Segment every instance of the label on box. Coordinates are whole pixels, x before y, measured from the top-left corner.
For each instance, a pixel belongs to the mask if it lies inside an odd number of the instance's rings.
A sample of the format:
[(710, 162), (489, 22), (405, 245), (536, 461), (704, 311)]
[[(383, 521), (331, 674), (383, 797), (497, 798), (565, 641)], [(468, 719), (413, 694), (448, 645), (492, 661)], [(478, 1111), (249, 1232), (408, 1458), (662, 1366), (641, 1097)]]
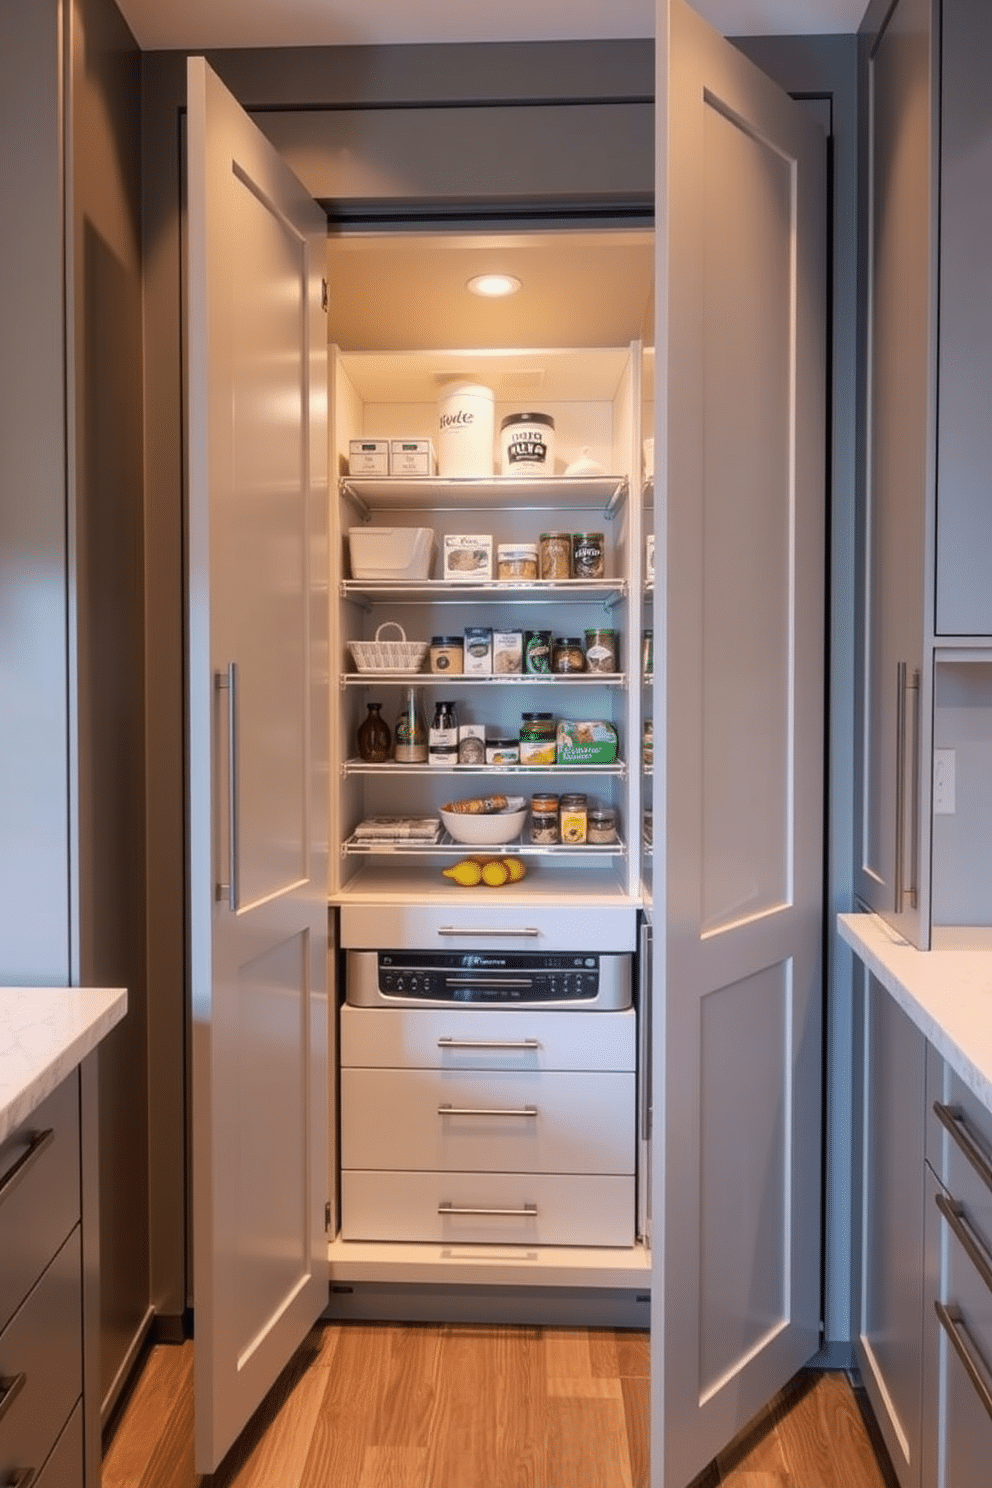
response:
[(436, 459), (432, 441), (428, 438), (411, 438), (409, 439), (392, 439), (389, 448), (389, 466), (391, 475), (421, 475), (432, 476), (436, 474)]
[(601, 720), (583, 721), (559, 720), (557, 732), (557, 764), (598, 764), (615, 763), (618, 751), (618, 734), (612, 724)]
[(464, 724), (459, 726), (458, 762), (462, 764), (480, 764), (485, 762), (485, 724)]
[(464, 674), (490, 674), (493, 668), (493, 634), (491, 628), (481, 627), (466, 627), (464, 634)]
[(523, 669), (523, 631), (493, 631), (493, 672), (500, 674), (512, 674), (521, 673)]
[(389, 475), (389, 444), (388, 440), (370, 439), (354, 439), (349, 441), (349, 473), (353, 475)]
[(492, 579), (492, 535), (445, 534), (443, 541), (443, 577), (458, 579)]

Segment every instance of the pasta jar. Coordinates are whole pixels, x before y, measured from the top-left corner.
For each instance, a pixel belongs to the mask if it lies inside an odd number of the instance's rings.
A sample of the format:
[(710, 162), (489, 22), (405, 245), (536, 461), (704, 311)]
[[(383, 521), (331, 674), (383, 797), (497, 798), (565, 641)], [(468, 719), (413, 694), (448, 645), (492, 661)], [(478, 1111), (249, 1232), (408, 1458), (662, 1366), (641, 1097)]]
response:
[[(549, 712), (523, 712), (519, 736), (521, 764), (539, 765), (546, 764), (554, 764), (556, 759), (556, 729), (554, 715)], [(557, 797), (554, 803), (557, 809)]]
[(587, 796), (583, 793), (562, 794), (559, 805), (559, 827), (561, 843), (571, 845), (585, 844), (587, 840)]
[(591, 672), (614, 673), (618, 671), (618, 634), (615, 629), (599, 628), (591, 628), (584, 631), (586, 669)]
[(572, 568), (574, 577), (588, 579), (602, 579), (605, 575), (605, 533), (574, 533), (572, 543)]
[(540, 534), (540, 578), (544, 580), (561, 580), (570, 579), (572, 572), (572, 545), (571, 534), (566, 532), (549, 532)]
[(543, 845), (556, 845), (560, 842), (559, 819), (559, 797), (555, 794), (536, 792), (531, 797), (530, 839), (533, 843)]
[(501, 580), (537, 580), (539, 571), (537, 545), (532, 543), (508, 543), (497, 545), (497, 577)]
[(613, 808), (601, 808), (590, 811), (588, 815), (587, 836), (589, 843), (603, 845), (613, 844), (617, 842), (617, 814)]
[(438, 635), (431, 638), (429, 657), (430, 671), (437, 673), (462, 674), (464, 666), (464, 636), (450, 636)]
[(581, 639), (577, 637), (555, 637), (553, 643), (551, 668), (554, 673), (567, 673), (584, 672), (586, 668), (586, 660)]

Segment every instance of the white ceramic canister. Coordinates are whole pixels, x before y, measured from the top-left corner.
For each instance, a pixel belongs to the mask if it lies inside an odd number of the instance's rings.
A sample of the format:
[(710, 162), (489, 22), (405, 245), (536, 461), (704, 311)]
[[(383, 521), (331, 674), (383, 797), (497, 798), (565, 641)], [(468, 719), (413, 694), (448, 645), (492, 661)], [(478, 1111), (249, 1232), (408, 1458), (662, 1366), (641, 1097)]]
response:
[(477, 384), (458, 384), (448, 387), (440, 397), (438, 407), (438, 474), (442, 477), (492, 477), (494, 468), (495, 404), (493, 389)]
[(501, 471), (504, 476), (522, 476), (530, 478), (536, 475), (553, 475), (555, 468), (555, 427), (553, 417), (542, 413), (525, 412), (508, 415), (501, 422)]

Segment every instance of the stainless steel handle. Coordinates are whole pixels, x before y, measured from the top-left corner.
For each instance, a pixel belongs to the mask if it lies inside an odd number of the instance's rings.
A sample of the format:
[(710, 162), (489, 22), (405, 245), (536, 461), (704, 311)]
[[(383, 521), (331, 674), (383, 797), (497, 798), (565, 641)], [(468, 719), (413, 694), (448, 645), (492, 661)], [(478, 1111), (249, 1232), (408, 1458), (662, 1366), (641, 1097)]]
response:
[(935, 1197), (937, 1206), (947, 1223), (979, 1273), (987, 1289), (992, 1293), (992, 1259), (979, 1234), (971, 1223), (963, 1206), (959, 1201), (946, 1198), (944, 1194), (938, 1192)]
[(992, 1167), (986, 1154), (973, 1134), (963, 1111), (960, 1107), (948, 1105), (935, 1101), (933, 1107), (934, 1113), (981, 1178), (988, 1189), (992, 1193)]
[(538, 938), (541, 932), (538, 927), (512, 927), (495, 929), (491, 926), (478, 927), (439, 926), (436, 933), (440, 936), (451, 937), (470, 937), (474, 939), (496, 936), (503, 938)]
[(227, 691), (228, 797), (228, 882), (217, 882), (215, 890), (217, 901), (226, 901), (230, 912), (236, 912), (239, 900), (239, 891), (237, 878), (239, 849), (238, 840), (237, 737), (238, 704), (237, 700), (237, 662), (228, 662), (225, 672), (215, 674), (215, 685), (218, 691)]
[(26, 1383), (27, 1375), (22, 1372), (10, 1377), (0, 1378), (0, 1421), (6, 1415)]
[(992, 1387), (989, 1382), (990, 1373), (987, 1365), (971, 1338), (959, 1307), (954, 1305), (947, 1306), (937, 1299), (935, 1306), (936, 1313), (978, 1396), (988, 1415), (992, 1418)]
[[(906, 662), (900, 661), (897, 666), (896, 733), (896, 804), (894, 890), (894, 907), (897, 914), (903, 913), (907, 899), (912, 907), (918, 902), (916, 882), (906, 885), (906, 826), (907, 782), (910, 773), (907, 768), (907, 699), (910, 692), (917, 693), (917, 712), (920, 680), (917, 668), (910, 674)], [(914, 826), (911, 857), (915, 865), (915, 830)], [(913, 819), (915, 824), (916, 811), (914, 791)]]
[(537, 1217), (537, 1205), (526, 1204), (519, 1208), (502, 1208), (457, 1206), (449, 1204), (440, 1204), (437, 1210), (438, 1215), (448, 1216), (453, 1215), (486, 1216)]
[(442, 1049), (507, 1050), (535, 1050), (540, 1048), (539, 1040), (535, 1039), (527, 1039), (514, 1041), (508, 1040), (466, 1040), (447, 1037), (440, 1037), (437, 1042), (438, 1047)]
[(54, 1129), (48, 1128), (37, 1133), (31, 1140), (27, 1148), (14, 1162), (0, 1178), (0, 1202), (2, 1202), (25, 1176), (44, 1151), (54, 1139)]
[(529, 1105), (522, 1108), (470, 1108), (456, 1107), (450, 1104), (443, 1104), (438, 1107), (438, 1116), (472, 1116), (495, 1117), (513, 1117), (536, 1118), (538, 1114), (538, 1108)]

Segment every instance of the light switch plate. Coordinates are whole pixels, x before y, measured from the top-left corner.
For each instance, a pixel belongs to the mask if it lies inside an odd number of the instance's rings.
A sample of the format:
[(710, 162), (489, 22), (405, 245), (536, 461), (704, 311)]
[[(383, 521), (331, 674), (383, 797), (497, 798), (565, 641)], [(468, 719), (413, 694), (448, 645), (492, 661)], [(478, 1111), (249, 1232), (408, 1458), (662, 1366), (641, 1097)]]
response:
[(936, 748), (934, 752), (933, 777), (933, 815), (952, 815), (956, 812), (955, 750), (948, 748)]

